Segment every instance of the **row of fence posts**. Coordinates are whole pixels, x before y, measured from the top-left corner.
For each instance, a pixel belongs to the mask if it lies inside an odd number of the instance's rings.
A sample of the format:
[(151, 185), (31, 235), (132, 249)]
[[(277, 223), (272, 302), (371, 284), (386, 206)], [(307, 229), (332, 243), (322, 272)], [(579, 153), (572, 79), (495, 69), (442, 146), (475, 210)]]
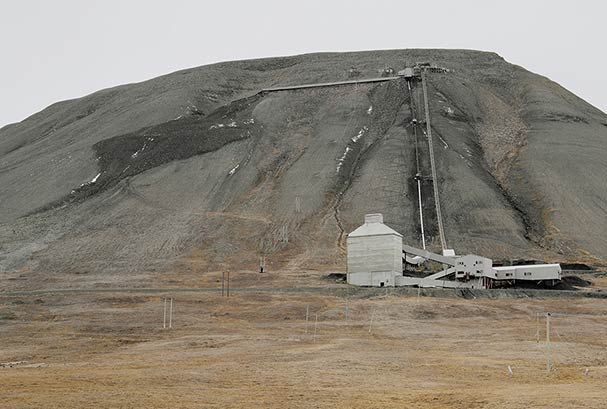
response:
[[(305, 328), (304, 333), (307, 334), (309, 333), (310, 310), (310, 306), (306, 304), (305, 323)], [(318, 330), (318, 313), (314, 313), (314, 318), (313, 341), (316, 342)], [(348, 298), (346, 298), (345, 311), (345, 320), (348, 321), (349, 313), (349, 309)], [(371, 332), (371, 327), (372, 317), (369, 328), (369, 332)]]
[[(166, 297), (162, 299), (163, 303), (163, 329), (167, 328), (172, 329), (173, 323), (173, 303), (174, 299), (171, 297)], [(221, 289), (221, 297), (230, 297), (230, 271), (226, 271), (222, 272)], [(168, 320), (168, 326), (167, 323), (167, 318)]]
[[(550, 313), (545, 313), (546, 323), (546, 370), (549, 374), (553, 368), (550, 346)], [(167, 303), (169, 307), (168, 312), (168, 328), (172, 330), (173, 318), (173, 298), (165, 298), (163, 300), (163, 329), (167, 329)], [(230, 297), (230, 271), (222, 272), (221, 293), (222, 297)], [(310, 309), (309, 303), (306, 307), (305, 319), (306, 321), (305, 328), (305, 334), (309, 333)], [(315, 313), (314, 320), (313, 342), (316, 342), (318, 329), (318, 313)], [(540, 314), (536, 314), (536, 342), (540, 343), (540, 325), (539, 327)], [(372, 308), (369, 323), (368, 332), (371, 333), (375, 311)], [(348, 321), (349, 315), (349, 310), (348, 297), (345, 300), (345, 320)], [(507, 370), (511, 376), (514, 373), (509, 365)]]
[[(318, 313), (315, 313), (315, 319), (313, 337), (313, 341), (316, 342), (317, 333), (318, 327)], [(309, 305), (306, 305), (306, 317), (305, 334), (308, 334), (308, 326), (310, 316), (309, 309)]]
[[(549, 374), (554, 368), (551, 354), (550, 335), (551, 330), (550, 327), (550, 321), (551, 313), (545, 313), (546, 323), (546, 370)], [(309, 326), (310, 316), (309, 303), (306, 307), (305, 320), (306, 320), (305, 329), (305, 334), (309, 334)], [(314, 322), (313, 341), (316, 342), (318, 329), (318, 313), (314, 313)], [(372, 307), (369, 320), (368, 332), (372, 333), (373, 322), (375, 314), (375, 310)], [(537, 325), (536, 336), (536, 342), (540, 343), (540, 334), (539, 323), (540, 315), (539, 312), (536, 316)], [(348, 321), (349, 312), (348, 297), (345, 300), (345, 320)], [(508, 367), (508, 372), (511, 377), (513, 375), (513, 371), (510, 365)], [(588, 375), (588, 369), (586, 368), (583, 374)]]

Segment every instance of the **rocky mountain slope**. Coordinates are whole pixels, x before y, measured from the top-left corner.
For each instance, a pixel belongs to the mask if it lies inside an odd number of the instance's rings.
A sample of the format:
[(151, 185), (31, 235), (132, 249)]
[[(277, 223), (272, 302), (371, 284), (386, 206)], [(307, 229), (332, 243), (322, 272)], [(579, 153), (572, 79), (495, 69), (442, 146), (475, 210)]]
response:
[[(602, 262), (607, 256), (607, 115), (548, 79), (511, 64), (494, 53), (459, 50), (396, 50), (375, 52), (329, 53), (222, 63), (180, 71), (145, 82), (115, 87), (78, 99), (57, 103), (21, 122), (0, 129), (0, 270), (6, 278), (42, 286), (65, 285), (83, 273), (97, 283), (121, 284), (145, 281), (152, 273), (176, 271), (198, 273), (220, 268), (253, 269), (264, 255), (270, 268), (344, 269), (344, 234), (359, 225), (365, 213), (378, 212), (413, 245), (421, 242), (415, 176), (416, 171), (411, 106), (421, 105), (421, 85), (415, 84), (410, 95), (404, 79), (380, 83), (262, 93), (264, 87), (347, 80), (355, 70), (363, 78), (378, 77), (387, 66), (398, 70), (417, 61), (430, 61), (451, 71), (427, 75), (440, 196), (447, 243), (459, 253), (474, 252), (494, 259), (531, 258), (549, 261)], [(432, 193), (426, 182), (423, 207), (430, 247), (439, 247)], [(420, 150), (422, 168), (427, 174), (427, 148)]]

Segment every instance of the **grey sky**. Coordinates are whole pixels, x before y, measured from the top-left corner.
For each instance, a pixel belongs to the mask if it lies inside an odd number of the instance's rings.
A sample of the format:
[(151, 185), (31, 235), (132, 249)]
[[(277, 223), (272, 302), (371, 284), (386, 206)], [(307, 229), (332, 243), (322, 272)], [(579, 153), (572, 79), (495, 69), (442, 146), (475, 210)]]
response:
[(64, 0), (42, 1), (3, 1), (0, 5), (0, 125), (21, 120), (54, 102), (85, 95), (100, 89), (125, 83), (136, 82), (181, 69), (220, 61), (296, 54), (320, 51), (344, 51), (403, 48), (465, 48), (495, 51), (511, 62), (551, 78), (604, 111), (607, 111), (607, 78), (601, 68), (606, 65), (605, 42), (605, 18), (607, 6), (599, 0), (557, 1), (512, 0), (496, 2), (471, 0), (449, 1), (394, 1), (382, 0), (350, 1), (310, 0), (291, 2), (285, 0), (227, 1), (74, 1)]

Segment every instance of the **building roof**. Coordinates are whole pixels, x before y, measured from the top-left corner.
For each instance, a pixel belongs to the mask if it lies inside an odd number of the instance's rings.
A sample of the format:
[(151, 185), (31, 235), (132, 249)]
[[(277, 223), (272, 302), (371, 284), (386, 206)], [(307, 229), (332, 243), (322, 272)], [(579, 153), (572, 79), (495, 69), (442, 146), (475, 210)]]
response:
[(369, 214), (365, 216), (365, 223), (347, 235), (350, 237), (373, 236), (382, 235), (396, 235), (402, 238), (402, 235), (384, 224), (383, 223), (383, 216), (380, 214)]

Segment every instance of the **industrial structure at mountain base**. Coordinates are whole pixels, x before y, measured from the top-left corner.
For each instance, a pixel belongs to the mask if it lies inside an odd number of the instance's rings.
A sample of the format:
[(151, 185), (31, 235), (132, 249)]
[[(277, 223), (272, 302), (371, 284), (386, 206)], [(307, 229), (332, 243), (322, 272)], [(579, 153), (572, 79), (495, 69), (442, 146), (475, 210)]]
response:
[[(561, 268), (559, 264), (548, 264), (505, 266), (494, 266), (491, 259), (473, 254), (457, 255), (450, 249), (443, 250), (443, 255), (403, 244), (402, 235), (384, 224), (382, 214), (366, 214), (363, 225), (351, 232), (347, 238), (347, 283), (359, 286), (390, 287), (403, 286), (488, 289), (513, 285), (518, 281), (530, 283), (553, 285), (561, 281)], [(407, 275), (404, 266), (419, 266), (430, 261), (442, 264), (443, 268), (441, 271), (423, 276)]]

